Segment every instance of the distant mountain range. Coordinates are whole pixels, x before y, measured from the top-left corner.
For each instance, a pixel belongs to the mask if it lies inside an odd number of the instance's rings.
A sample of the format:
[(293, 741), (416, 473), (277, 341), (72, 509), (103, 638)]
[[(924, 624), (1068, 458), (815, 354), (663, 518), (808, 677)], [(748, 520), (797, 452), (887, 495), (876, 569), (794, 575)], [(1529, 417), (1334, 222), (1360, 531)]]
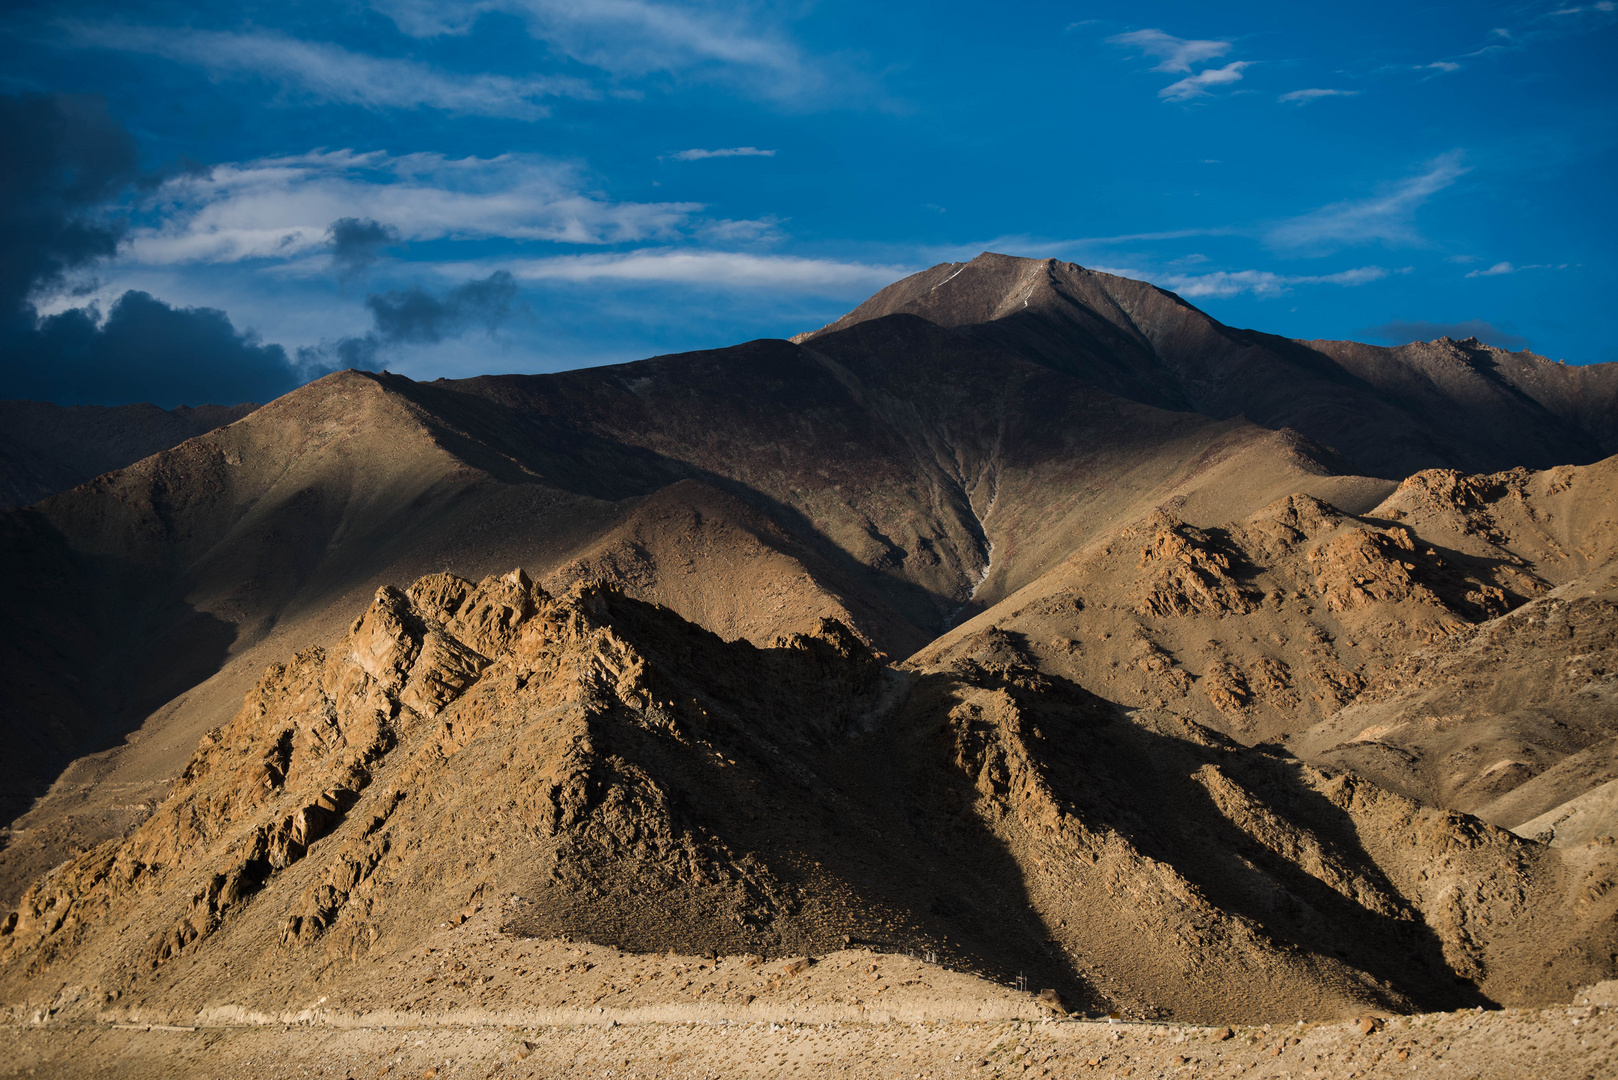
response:
[(255, 404), (183, 406), (167, 411), (149, 403), (120, 406), (64, 406), (32, 401), (0, 401), (0, 510), (24, 506), (151, 455), (245, 416), (256, 408)]
[[(1618, 975), (1618, 811), (1618, 635), (1614, 592), (1618, 367), (1575, 367), (1448, 338), (1394, 348), (1291, 340), (1225, 327), (1163, 289), (1060, 262), (987, 255), (910, 276), (813, 334), (572, 372), (418, 383), (395, 375), (340, 371), (253, 411), (93, 413), (119, 438), (60, 437), (91, 414), (7, 404), (36, 491), (117, 459), (118, 467), (0, 517), (0, 660), (8, 845), (0, 855), (0, 892), (18, 911), (0, 945), (0, 996), (20, 1001), (74, 979), (175, 1011), (208, 1006), (232, 957), (271, 950), (255, 992), (273, 998), (413, 945), (480, 896), (527, 897), (511, 932), (579, 935), (633, 949), (824, 950), (847, 938), (936, 952), (984, 973), (1034, 972), (1074, 1000), (1142, 1015), (1221, 1020), (1567, 1000), (1576, 987)], [(135, 460), (136, 430), (171, 447)]]

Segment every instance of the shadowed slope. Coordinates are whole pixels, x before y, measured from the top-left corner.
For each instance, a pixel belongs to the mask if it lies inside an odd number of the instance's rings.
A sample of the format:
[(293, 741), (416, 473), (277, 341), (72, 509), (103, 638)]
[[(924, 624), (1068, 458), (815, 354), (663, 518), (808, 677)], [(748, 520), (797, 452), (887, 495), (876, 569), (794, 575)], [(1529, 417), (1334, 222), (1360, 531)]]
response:
[(254, 405), (180, 407), (167, 411), (149, 403), (120, 406), (64, 406), (32, 401), (0, 401), (0, 510), (27, 505), (113, 469), (120, 468), (200, 434), (229, 424), (258, 408)]

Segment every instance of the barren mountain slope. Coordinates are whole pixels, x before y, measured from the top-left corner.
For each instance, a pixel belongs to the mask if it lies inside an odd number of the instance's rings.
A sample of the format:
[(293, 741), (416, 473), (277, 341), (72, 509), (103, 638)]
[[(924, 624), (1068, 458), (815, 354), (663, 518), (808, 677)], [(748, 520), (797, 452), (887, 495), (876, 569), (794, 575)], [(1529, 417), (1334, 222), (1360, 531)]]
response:
[(840, 562), (895, 610), (936, 633), (967, 601), (992, 602), (1112, 523), (1162, 499), (1187, 495), (1203, 514), (1220, 520), (1290, 491), (1314, 489), (1366, 509), (1390, 490), (1382, 483), (1333, 474), (1343, 463), (1297, 435), (1135, 405), (1065, 376), (909, 316), (869, 321), (801, 348), (777, 341), (551, 376), (488, 377), (428, 387), (479, 399), (500, 410), (484, 423), (538, 445), (533, 428), (570, 423), (596, 441), (644, 448), (737, 495)]
[[(1611, 591), (1618, 540), (1611, 518), (1618, 495), (1618, 458), (1588, 466), (1468, 477), (1445, 470), (1417, 474), (1359, 518), (1308, 496), (1289, 496), (1240, 521), (1200, 528), (1183, 520), (1173, 502), (1104, 536), (1034, 583), (940, 639), (911, 659), (923, 667), (962, 657), (1013, 656), (1125, 706), (1168, 708), (1249, 744), (1283, 740), (1292, 752), (1333, 769), (1350, 768), (1393, 791), (1514, 826), (1607, 780), (1600, 745), (1618, 736), (1618, 709), (1610, 679), (1618, 667), (1618, 609)], [(1522, 799), (1495, 806), (1508, 792), (1573, 755), (1565, 768)]]
[(578, 582), (607, 582), (631, 596), (665, 606), (724, 639), (770, 644), (778, 637), (813, 632), (826, 617), (852, 627), (863, 627), (903, 656), (926, 642), (915, 628), (860, 598), (860, 591), (845, 581), (840, 571), (755, 509), (699, 481), (687, 480), (670, 485), (639, 502), (624, 520), (542, 582), (550, 590), (562, 593)]
[(1470, 472), (1591, 462), (1618, 450), (1618, 365), (1568, 367), (1525, 352), (1512, 354), (1470, 340), (1418, 343), (1389, 349), (1349, 342), (1302, 342), (1224, 326), (1173, 294), (1141, 281), (1104, 274), (1053, 259), (1037, 260), (985, 253), (967, 263), (941, 264), (889, 286), (840, 320), (795, 340), (810, 341), (875, 318), (906, 312), (964, 332), (1133, 400), (1218, 417), (1242, 416), (1270, 428), (1291, 428), (1344, 454), (1356, 472), (1398, 479), (1422, 468), (1451, 467)]
[(233, 422), (257, 408), (254, 404), (186, 406), (165, 410), (151, 404), (116, 406), (64, 406), (32, 401), (0, 401), (0, 510), (27, 505), (113, 469), (120, 468), (200, 434)]
[[(340, 607), (362, 600), (391, 567), (415, 575), (452, 564), (485, 571), (485, 560), (562, 559), (617, 519), (613, 504), (537, 484), (505, 485), (446, 450), (420, 412), (369, 375), (338, 374), (273, 403), (244, 420), (25, 509), (0, 516), (0, 537), (12, 584), (0, 594), (0, 659), (10, 691), (0, 703), (7, 754), (0, 757), (0, 789), (8, 820), (22, 811), (70, 761), (48, 798), (10, 832), (0, 856), (0, 890), (9, 895), (76, 846), (119, 833), (160, 799), (198, 736), (229, 713), (269, 659), (338, 631), (347, 620)], [(150, 725), (126, 744), (122, 737), (149, 719)]]
[[(1004, 977), (1019, 968), (1074, 999), (1150, 1015), (1212, 1020), (1340, 1016), (1359, 1010), (1556, 999), (1612, 974), (1618, 859), (1610, 845), (1558, 850), (1231, 742), (1162, 711), (1127, 716), (1081, 690), (1014, 663), (967, 663), (908, 677), (886, 669), (838, 623), (766, 650), (720, 640), (668, 611), (595, 587), (552, 598), (516, 572), (475, 585), (442, 573), (378, 595), (341, 640), (269, 668), (232, 721), (204, 738), (170, 799), (135, 831), (83, 854), (36, 885), (0, 927), (0, 998), (49, 1002), (66, 982), (86, 997), (182, 1018), (219, 1005), (274, 1010), (421, 949), (441, 927), (511, 899), (510, 929), (544, 938), (568, 934), (637, 951), (822, 952), (853, 938), (923, 951)], [(489, 980), (470, 969), (457, 984), (475, 1001)]]

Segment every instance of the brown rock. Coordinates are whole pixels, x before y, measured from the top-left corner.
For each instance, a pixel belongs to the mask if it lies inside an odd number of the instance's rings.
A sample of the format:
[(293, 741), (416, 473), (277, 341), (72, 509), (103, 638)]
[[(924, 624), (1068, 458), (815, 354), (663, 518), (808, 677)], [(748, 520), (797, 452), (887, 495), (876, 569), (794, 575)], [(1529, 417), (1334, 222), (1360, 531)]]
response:
[(1229, 1026), (1219, 1028), (1213, 1034), (1213, 1038), (1217, 1041), (1227, 1041), (1233, 1038), (1235, 1033)]

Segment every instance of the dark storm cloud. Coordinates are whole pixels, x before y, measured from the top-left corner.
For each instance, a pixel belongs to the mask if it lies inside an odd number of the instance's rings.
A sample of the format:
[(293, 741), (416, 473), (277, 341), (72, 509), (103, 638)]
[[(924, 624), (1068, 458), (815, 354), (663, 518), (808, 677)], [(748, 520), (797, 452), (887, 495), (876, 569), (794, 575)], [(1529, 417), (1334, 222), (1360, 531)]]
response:
[(478, 328), (491, 332), (516, 313), (518, 289), (512, 273), (498, 270), (485, 279), (474, 279), (455, 286), (439, 297), (418, 286), (369, 295), (365, 302), (373, 317), (374, 329), (363, 337), (345, 338), (317, 349), (299, 349), (301, 363), (317, 363), (323, 359), (351, 367), (372, 367), (386, 348), (402, 344), (433, 344)]
[(1459, 340), (1474, 337), (1486, 344), (1509, 350), (1519, 350), (1528, 347), (1529, 341), (1521, 336), (1504, 331), (1483, 320), (1471, 320), (1454, 323), (1394, 320), (1384, 324), (1364, 328), (1357, 332), (1358, 336), (1401, 344), (1416, 341), (1430, 341), (1444, 336)]
[(148, 400), (167, 407), (179, 404), (266, 402), (299, 384), (282, 346), (261, 344), (253, 334), (238, 332), (224, 312), (206, 308), (175, 308), (141, 291), (125, 291), (98, 326), (94, 310), (73, 309), (39, 321), (33, 331), (14, 343), (21, 355), (9, 357), (7, 396), (80, 404), (116, 404)]
[(371, 219), (346, 217), (333, 222), (327, 232), (334, 267), (340, 280), (347, 281), (361, 275), (379, 260), (381, 249), (399, 243), (400, 235), (396, 228)]
[(0, 98), (0, 301), (9, 310), (23, 303), (31, 290), (58, 284), (67, 272), (114, 252), (124, 232), (124, 224), (98, 215), (98, 208), (138, 178), (136, 141), (108, 115), (103, 99), (69, 95), (25, 95)]
[(440, 299), (418, 287), (372, 295), (365, 301), (375, 320), (378, 334), (387, 342), (434, 343), (479, 327), (491, 331), (512, 315), (518, 291), (513, 277), (508, 271), (497, 271), (485, 279), (468, 281), (451, 289)]
[[(0, 96), (0, 397), (48, 400), (64, 404), (114, 404), (148, 400), (161, 405), (264, 402), (302, 382), (280, 346), (261, 344), (254, 335), (237, 331), (223, 311), (173, 307), (143, 292), (128, 291), (112, 305), (103, 322), (95, 308), (77, 308), (41, 319), (30, 297), (69, 285), (68, 276), (114, 254), (127, 228), (105, 208), (129, 188), (153, 181), (139, 174), (136, 140), (109, 116), (103, 99), (68, 95)], [(182, 161), (167, 173), (206, 171), (198, 162)]]

